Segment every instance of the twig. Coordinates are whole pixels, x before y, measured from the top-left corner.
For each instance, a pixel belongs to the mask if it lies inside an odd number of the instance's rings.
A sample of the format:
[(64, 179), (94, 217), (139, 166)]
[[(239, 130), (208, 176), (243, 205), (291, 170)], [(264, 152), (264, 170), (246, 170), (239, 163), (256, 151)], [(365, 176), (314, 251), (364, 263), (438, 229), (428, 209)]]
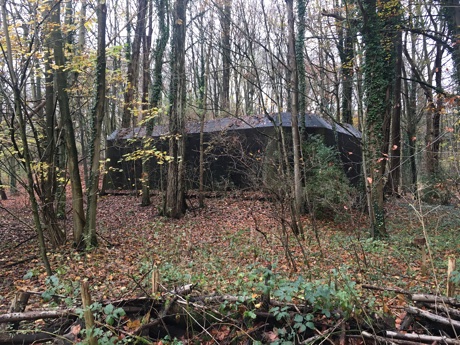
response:
[(26, 239), (22, 241), (13, 247), (13, 249), (16, 249), (23, 244), (37, 237), (39, 235), (35, 234)]
[(394, 342), (387, 338), (379, 336), (369, 333), (366, 331), (362, 331), (361, 334), (362, 336), (376, 340), (385, 344), (397, 345), (398, 344)]
[(332, 327), (328, 329), (322, 333), (317, 330), (318, 334), (302, 341), (300, 344), (310, 344), (316, 341), (317, 340), (329, 335), (333, 332), (340, 326), (343, 324), (344, 324), (344, 319), (341, 319), (337, 324)]
[(4, 268), (8, 268), (16, 266), (25, 262), (33, 260), (37, 258), (37, 256), (35, 255), (28, 257), (24, 259), (17, 261), (13, 263), (7, 264), (3, 266), (1, 266), (2, 270)]

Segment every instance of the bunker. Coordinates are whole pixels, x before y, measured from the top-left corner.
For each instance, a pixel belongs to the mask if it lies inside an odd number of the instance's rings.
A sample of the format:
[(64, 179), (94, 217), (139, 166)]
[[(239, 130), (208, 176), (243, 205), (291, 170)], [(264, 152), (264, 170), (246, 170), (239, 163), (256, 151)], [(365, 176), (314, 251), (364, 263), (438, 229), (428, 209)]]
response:
[[(204, 185), (207, 190), (219, 190), (233, 188), (247, 188), (256, 187), (270, 172), (271, 167), (279, 158), (280, 131), (283, 131), (287, 143), (291, 143), (291, 113), (282, 113), (269, 116), (254, 116), (242, 118), (222, 118), (205, 121), (203, 130), (204, 138)], [(152, 133), (147, 135), (145, 127), (125, 128), (114, 131), (107, 139), (106, 166), (107, 170), (103, 184), (103, 190), (137, 189), (141, 188), (142, 176), (142, 164), (140, 159), (133, 159), (134, 153), (142, 149), (144, 139), (150, 136), (156, 151), (163, 153), (168, 152), (167, 126), (154, 126)], [(353, 184), (358, 184), (361, 173), (361, 133), (349, 124), (331, 124), (324, 119), (314, 115), (304, 115), (303, 138), (318, 134), (327, 146), (337, 147), (345, 173)], [(186, 148), (185, 155), (187, 188), (192, 189), (198, 187), (199, 179), (200, 122), (191, 122), (186, 125)], [(149, 161), (151, 173), (148, 179), (151, 188), (162, 189), (166, 172), (166, 163), (161, 164), (153, 157)]]

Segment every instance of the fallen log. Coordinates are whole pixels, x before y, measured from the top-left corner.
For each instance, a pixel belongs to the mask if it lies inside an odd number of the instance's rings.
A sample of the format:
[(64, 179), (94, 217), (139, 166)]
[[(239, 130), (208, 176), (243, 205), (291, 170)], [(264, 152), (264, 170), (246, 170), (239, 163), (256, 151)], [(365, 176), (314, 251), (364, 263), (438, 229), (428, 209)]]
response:
[(406, 311), (411, 314), (419, 316), (429, 320), (432, 321), (442, 324), (442, 325), (451, 326), (457, 329), (460, 329), (460, 321), (453, 320), (448, 318), (437, 315), (425, 310), (416, 307), (408, 306), (407, 308), (406, 306)]
[(443, 336), (432, 336), (423, 334), (409, 333), (402, 333), (391, 331), (386, 331), (386, 336), (390, 338), (402, 339), (420, 342), (425, 343), (445, 343), (451, 345), (460, 345), (460, 340), (458, 340)]
[(416, 302), (431, 303), (439, 303), (448, 304), (452, 306), (459, 307), (460, 307), (460, 301), (459, 301), (455, 298), (445, 297), (433, 295), (423, 294), (413, 294), (412, 297), (412, 301)]

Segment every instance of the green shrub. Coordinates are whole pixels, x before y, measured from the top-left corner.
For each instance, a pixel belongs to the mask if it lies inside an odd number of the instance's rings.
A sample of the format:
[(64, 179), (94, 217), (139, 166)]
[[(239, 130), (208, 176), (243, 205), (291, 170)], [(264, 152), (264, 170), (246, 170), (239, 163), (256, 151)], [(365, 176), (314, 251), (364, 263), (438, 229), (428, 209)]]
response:
[(350, 183), (343, 169), (336, 149), (325, 145), (320, 136), (311, 136), (304, 146), (306, 184), (307, 204), (310, 212), (314, 213), (317, 218), (324, 219), (332, 219), (337, 220), (345, 218), (346, 221), (349, 216), (348, 210), (352, 207), (357, 195), (357, 190)]

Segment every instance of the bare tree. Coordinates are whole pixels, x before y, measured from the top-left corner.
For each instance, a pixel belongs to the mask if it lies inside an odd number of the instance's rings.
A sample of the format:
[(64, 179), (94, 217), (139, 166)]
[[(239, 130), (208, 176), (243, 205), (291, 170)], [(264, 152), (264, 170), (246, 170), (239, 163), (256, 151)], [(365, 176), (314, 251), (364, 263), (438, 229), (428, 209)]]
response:
[(176, 0), (173, 12), (173, 29), (171, 47), (171, 75), (169, 101), (170, 101), (169, 122), (169, 155), (170, 159), (168, 166), (167, 185), (163, 211), (166, 216), (174, 218), (179, 218), (183, 216), (185, 212), (185, 134), (186, 79), (185, 70), (185, 54), (186, 32), (186, 11), (188, 0)]

